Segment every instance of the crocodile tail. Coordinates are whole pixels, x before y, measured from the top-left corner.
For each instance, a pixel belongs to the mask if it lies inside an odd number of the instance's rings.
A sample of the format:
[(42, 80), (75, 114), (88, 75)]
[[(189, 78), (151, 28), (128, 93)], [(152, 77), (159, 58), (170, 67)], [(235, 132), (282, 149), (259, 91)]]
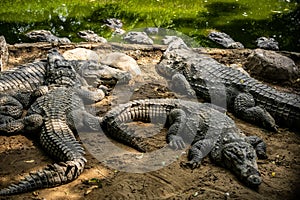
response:
[(144, 152), (148, 150), (145, 142), (142, 136), (135, 134), (134, 130), (130, 129), (126, 124), (126, 122), (135, 121), (140, 120), (138, 121), (151, 122), (161, 122), (165, 123), (165, 118), (168, 112), (167, 106), (168, 105), (164, 106), (163, 101), (160, 105), (160, 100), (156, 100), (152, 101), (144, 100), (137, 100), (126, 104), (120, 105), (116, 107), (107, 113), (103, 118), (101, 122), (101, 127), (107, 135), (111, 137), (129, 145), (139, 151)]
[(101, 126), (104, 131), (108, 136), (120, 141), (131, 146), (132, 147), (142, 152), (146, 152), (145, 146), (144, 146), (142, 138), (134, 134), (134, 131), (128, 128), (129, 127), (122, 122), (123, 121), (117, 120), (116, 120), (114, 116), (105, 116), (101, 123)]
[(83, 157), (70, 161), (62, 162), (53, 164), (48, 166), (42, 170), (34, 173), (31, 173), (17, 184), (12, 184), (7, 187), (0, 190), (0, 195), (11, 195), (31, 191), (36, 189), (47, 188), (56, 186), (64, 184), (72, 181), (75, 179), (83, 172), (86, 161), (87, 160)]

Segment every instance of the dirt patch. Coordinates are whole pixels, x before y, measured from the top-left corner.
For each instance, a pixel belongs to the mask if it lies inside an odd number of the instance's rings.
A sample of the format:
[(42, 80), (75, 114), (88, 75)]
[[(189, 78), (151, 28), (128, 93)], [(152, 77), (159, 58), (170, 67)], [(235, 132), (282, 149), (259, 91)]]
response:
[[(244, 185), (228, 170), (215, 165), (209, 158), (205, 158), (200, 168), (192, 170), (184, 165), (187, 160), (187, 151), (182, 151), (176, 159), (168, 165), (162, 160), (160, 169), (143, 173), (130, 173), (108, 167), (88, 151), (86, 156), (88, 163), (82, 175), (76, 180), (68, 184), (52, 188), (39, 190), (10, 197), (0, 197), (0, 199), (73, 199), (177, 199), (270, 199), (274, 200), (281, 199), (296, 199), (299, 195), (300, 183), (299, 179), (300, 171), (300, 138), (296, 133), (282, 128), (275, 134), (245, 122), (230, 115), (241, 129), (248, 135), (257, 135), (263, 138), (268, 146), (268, 160), (258, 160), (259, 169), (263, 178), (263, 182), (258, 190), (252, 190)], [(38, 135), (34, 133), (25, 133), (29, 135), (0, 136), (0, 188), (19, 180), (31, 171), (38, 170), (53, 162), (41, 149), (38, 142)], [(129, 49), (126, 53), (136, 59), (143, 73), (144, 81), (138, 88), (123, 87), (122, 91), (126, 94), (132, 94), (130, 99), (159, 98), (174, 98), (179, 97), (167, 88), (165, 80), (156, 74), (154, 67), (162, 55), (162, 50), (136, 50)], [(146, 133), (150, 136), (145, 140), (152, 151), (158, 150), (165, 146), (165, 138), (166, 130), (158, 124), (146, 124), (137, 122), (129, 125), (138, 133)], [(36, 58), (44, 57), (46, 51), (39, 48), (34, 48), (29, 51), (16, 52), (10, 58), (10, 65), (20, 64), (31, 61)], [(104, 140), (104, 136), (96, 132), (90, 133), (85, 132), (80, 137), (83, 143), (89, 145), (97, 144), (96, 148), (104, 148), (112, 143)], [(115, 96), (112, 90), (110, 95), (96, 105), (96, 113), (102, 116), (120, 96)], [(114, 159), (121, 163), (130, 162), (129, 152), (139, 157), (144, 155), (135, 150), (113, 141), (118, 147), (123, 148), (125, 153)], [(219, 58), (223, 63), (231, 64), (243, 62), (243, 56), (233, 60), (230, 54), (223, 53)], [(150, 156), (154, 161), (159, 158)], [(219, 57), (216, 52), (214, 57)], [(290, 91), (290, 88), (283, 88)]]

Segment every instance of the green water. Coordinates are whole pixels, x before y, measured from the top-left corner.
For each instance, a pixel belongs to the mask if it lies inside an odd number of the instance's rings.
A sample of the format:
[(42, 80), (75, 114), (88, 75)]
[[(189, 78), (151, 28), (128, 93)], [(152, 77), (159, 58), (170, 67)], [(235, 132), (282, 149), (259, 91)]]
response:
[(209, 30), (216, 30), (224, 32), (228, 34), (237, 41), (239, 41), (249, 48), (254, 48), (256, 39), (261, 36), (273, 37), (279, 42), (281, 50), (300, 51), (300, 40), (298, 36), (300, 32), (300, 4), (299, 0), (167, 0), (67, 0), (1, 0), (0, 13), (0, 35), (4, 35), (8, 43), (26, 42), (30, 41), (23, 34), (35, 29), (43, 29), (52, 31), (55, 35), (68, 37), (73, 42), (83, 41), (77, 37), (76, 33), (81, 30), (89, 29), (108, 39), (111, 35), (111, 31), (107, 27), (103, 26), (103, 20), (112, 17), (122, 19), (125, 30), (144, 27), (159, 27), (171, 29), (182, 32), (196, 40), (201, 46), (216, 46), (206, 38)]

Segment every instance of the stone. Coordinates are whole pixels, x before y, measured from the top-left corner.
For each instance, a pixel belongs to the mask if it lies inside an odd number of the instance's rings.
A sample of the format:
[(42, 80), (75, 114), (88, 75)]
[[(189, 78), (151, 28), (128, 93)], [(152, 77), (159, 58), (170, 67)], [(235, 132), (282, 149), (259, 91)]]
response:
[(141, 71), (140, 68), (137, 63), (136, 60), (129, 56), (124, 53), (117, 52), (113, 52), (108, 54), (99, 62), (102, 64), (104, 64), (117, 69), (128, 72), (134, 77), (140, 76), (141, 75)]
[(133, 32), (128, 32), (124, 37), (123, 39), (128, 42), (132, 44), (142, 44), (151, 45), (153, 44), (153, 40), (144, 32), (137, 32), (131, 31)]
[(8, 57), (9, 56), (7, 44), (4, 36), (0, 36), (0, 71), (3, 71), (7, 69)]
[(248, 76), (250, 77), (249, 73), (243, 68), (241, 64), (230, 64), (229, 67), (236, 69)]
[(63, 53), (63, 57), (68, 60), (86, 60), (99, 62), (99, 57), (97, 53), (91, 50), (83, 48), (77, 48), (70, 50), (66, 51)]
[(114, 18), (109, 18), (105, 20), (104, 19), (105, 26), (106, 26), (113, 30), (113, 35), (123, 35), (126, 31), (122, 29), (123, 25), (122, 21), (120, 19)]
[(212, 31), (208, 36), (208, 38), (217, 43), (221, 45), (226, 48), (239, 49), (244, 49), (244, 45), (239, 42), (235, 42), (230, 36), (225, 33), (221, 32), (216, 32)]
[(84, 39), (88, 42), (94, 42), (107, 43), (107, 40), (105, 38), (101, 37), (92, 31), (90, 30), (85, 30), (83, 31), (79, 31), (77, 34), (79, 37)]
[(106, 26), (107, 26), (112, 29), (121, 29), (123, 26), (123, 24), (121, 20), (116, 18), (109, 18), (105, 20), (104, 21)]
[(252, 76), (265, 80), (275, 82), (292, 82), (296, 81), (299, 76), (299, 69), (293, 60), (285, 56), (279, 54), (275, 52), (261, 49), (256, 49), (249, 55), (245, 64), (245, 68), (250, 74)]
[(122, 35), (126, 33), (126, 31), (122, 29), (116, 28), (118, 29), (114, 29), (113, 35)]
[(45, 30), (36, 30), (29, 32), (25, 34), (27, 37), (38, 42), (45, 42), (56, 43), (67, 44), (72, 42), (67, 38), (65, 37), (61, 38), (54, 35), (49, 31)]
[(155, 27), (148, 27), (144, 29), (144, 33), (145, 32), (149, 35), (155, 35), (159, 33), (159, 28)]
[(279, 50), (278, 42), (273, 38), (260, 37), (260, 39), (259, 37), (256, 41), (257, 45), (258, 48), (270, 50), (275, 50), (275, 51)]

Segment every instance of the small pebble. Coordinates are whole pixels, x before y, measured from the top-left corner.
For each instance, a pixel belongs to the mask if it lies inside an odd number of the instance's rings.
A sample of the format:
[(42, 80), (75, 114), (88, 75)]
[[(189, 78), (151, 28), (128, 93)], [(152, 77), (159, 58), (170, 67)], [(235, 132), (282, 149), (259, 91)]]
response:
[(200, 193), (196, 192), (192, 195), (195, 197), (199, 195), (198, 194)]
[(277, 173), (273, 172), (271, 173), (272, 177), (275, 177), (276, 174)]

